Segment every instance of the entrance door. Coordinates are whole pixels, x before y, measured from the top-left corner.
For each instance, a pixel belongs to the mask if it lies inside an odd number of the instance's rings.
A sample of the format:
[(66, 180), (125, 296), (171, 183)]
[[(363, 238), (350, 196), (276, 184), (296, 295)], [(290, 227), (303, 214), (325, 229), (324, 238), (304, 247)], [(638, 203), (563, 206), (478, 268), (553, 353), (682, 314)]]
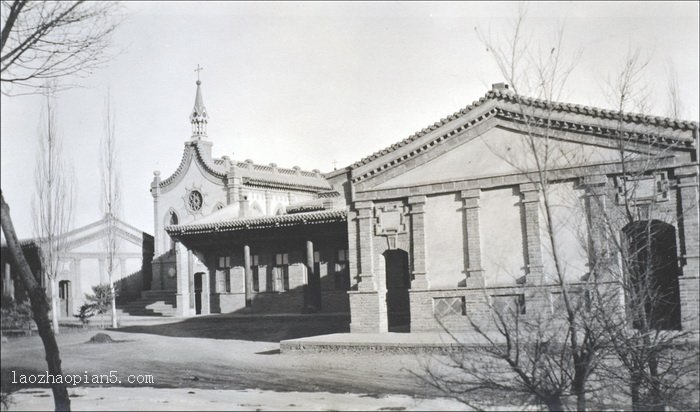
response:
[(408, 267), (408, 253), (402, 250), (399, 249), (386, 251), (384, 255), (386, 267), (386, 283), (387, 291), (386, 298), (388, 322), (389, 330), (396, 332), (410, 332), (410, 302), (409, 298), (410, 278)]
[(194, 281), (195, 303), (195, 314), (201, 314), (202, 304), (202, 297), (203, 273), (196, 273), (194, 276)]
[(70, 281), (64, 280), (59, 282), (59, 307), (60, 317), (65, 318), (70, 318), (72, 314), (71, 309)]
[(662, 221), (652, 220), (631, 222), (622, 229), (627, 249), (625, 265), (628, 272), (631, 277), (632, 285), (628, 294), (628, 303), (633, 319), (633, 326), (639, 328), (643, 311), (649, 327), (660, 330), (681, 330), (681, 315), (680, 294), (678, 277), (680, 272), (678, 265), (675, 227)]

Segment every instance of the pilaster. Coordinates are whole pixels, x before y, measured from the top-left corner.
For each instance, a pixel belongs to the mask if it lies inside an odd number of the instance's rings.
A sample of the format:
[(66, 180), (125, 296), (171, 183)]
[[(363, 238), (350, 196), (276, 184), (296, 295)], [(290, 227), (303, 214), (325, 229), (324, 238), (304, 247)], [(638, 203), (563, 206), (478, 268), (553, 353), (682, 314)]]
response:
[(374, 221), (373, 213), (374, 205), (370, 200), (365, 202), (355, 202), (355, 208), (357, 211), (357, 218), (359, 245), (359, 276), (358, 291), (377, 291), (377, 286), (374, 277), (374, 266), (373, 233), (372, 229)]
[(468, 263), (467, 271), (466, 286), (476, 288), (485, 286), (484, 272), (482, 266), (481, 259), (480, 226), (480, 214), (479, 209), (480, 189), (465, 190), (460, 193), (463, 203), (463, 211), (466, 224), (466, 251)]
[(675, 175), (678, 180), (678, 188), (680, 200), (679, 233), (682, 245), (680, 258), (681, 262), (682, 274), (679, 278), (679, 283), (681, 306), (682, 330), (700, 330), (700, 321), (698, 315), (698, 303), (700, 299), (699, 287), (700, 267), (700, 223), (700, 207), (698, 189), (698, 165), (680, 167), (675, 170)]
[(427, 245), (425, 231), (425, 205), (427, 200), (427, 196), (415, 196), (408, 198), (408, 203), (410, 207), (411, 222), (412, 254), (411, 252), (412, 262), (412, 275), (411, 289), (418, 290), (426, 290), (430, 288), (427, 276)]
[(525, 226), (524, 241), (526, 245), (527, 255), (527, 270), (526, 283), (537, 285), (543, 283), (543, 264), (540, 233), (539, 210), (539, 189), (535, 183), (521, 184), (519, 188), (522, 196), (522, 201), (524, 212)]
[(164, 252), (160, 251), (162, 246), (160, 240), (161, 235), (160, 232), (160, 223), (159, 208), (160, 184), (161, 180), (159, 171), (153, 171), (154, 176), (150, 190), (153, 197), (153, 207), (154, 229), (153, 236), (154, 234), (154, 252), (156, 257), (160, 256)]
[(590, 273), (596, 276), (600, 279), (605, 279), (609, 272), (607, 269), (610, 264), (614, 264), (610, 251), (608, 241), (608, 224), (607, 197), (606, 191), (607, 177), (604, 175), (592, 175), (583, 177), (581, 181), (581, 185), (585, 190), (585, 198), (586, 216), (588, 235), (588, 256)]

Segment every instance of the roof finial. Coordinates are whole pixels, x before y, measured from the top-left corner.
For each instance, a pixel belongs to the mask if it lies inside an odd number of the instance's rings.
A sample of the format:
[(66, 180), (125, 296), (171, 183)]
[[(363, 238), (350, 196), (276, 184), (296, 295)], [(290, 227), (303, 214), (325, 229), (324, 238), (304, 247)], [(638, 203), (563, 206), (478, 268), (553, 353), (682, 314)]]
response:
[(208, 116), (201, 93), (201, 88), (200, 71), (204, 69), (198, 64), (196, 70), (198, 78), (196, 83), (197, 87), (196, 92), (196, 96), (194, 106), (190, 116), (190, 121), (192, 125), (192, 138), (198, 140), (206, 136), (206, 125), (208, 122)]
[(200, 77), (200, 73), (204, 68), (202, 67), (198, 64), (196, 69), (194, 71), (198, 72), (197, 73), (197, 85), (199, 85), (201, 84)]

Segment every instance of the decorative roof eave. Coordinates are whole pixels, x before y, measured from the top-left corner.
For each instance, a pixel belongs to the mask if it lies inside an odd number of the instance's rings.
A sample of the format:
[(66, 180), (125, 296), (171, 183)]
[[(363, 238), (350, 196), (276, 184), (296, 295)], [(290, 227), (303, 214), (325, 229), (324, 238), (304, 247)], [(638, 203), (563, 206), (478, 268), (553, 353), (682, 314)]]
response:
[(285, 227), (305, 225), (345, 222), (347, 219), (347, 210), (330, 210), (305, 213), (282, 215), (248, 218), (236, 219), (212, 223), (202, 224), (172, 225), (165, 227), (166, 232), (172, 236), (178, 236), (218, 232), (228, 232), (248, 230)]
[(264, 179), (248, 177), (243, 177), (241, 181), (244, 185), (282, 189), (290, 189), (315, 193), (329, 189), (329, 185), (316, 185), (278, 181), (271, 179)]
[[(591, 116), (609, 120), (621, 120), (627, 123), (632, 123), (692, 132), (693, 137), (688, 139), (678, 139), (676, 141), (691, 142), (691, 147), (697, 139), (698, 122), (684, 121), (632, 113), (628, 113), (602, 109), (598, 108), (557, 102), (552, 102), (526, 97), (519, 96), (514, 93), (495, 89), (489, 91), (486, 95), (459, 111), (417, 132), (403, 140), (376, 152), (346, 167), (351, 170), (356, 169), (411, 143), (444, 126), (449, 123), (464, 117), (486, 103), (500, 101), (525, 105), (540, 109)], [(485, 113), (496, 114), (495, 107)], [(391, 166), (391, 164), (381, 165), (381, 169)], [(417, 148), (418, 154), (426, 148)], [(667, 140), (667, 136), (656, 136)], [(362, 180), (356, 178), (352, 181)], [(448, 133), (454, 134), (454, 130)]]

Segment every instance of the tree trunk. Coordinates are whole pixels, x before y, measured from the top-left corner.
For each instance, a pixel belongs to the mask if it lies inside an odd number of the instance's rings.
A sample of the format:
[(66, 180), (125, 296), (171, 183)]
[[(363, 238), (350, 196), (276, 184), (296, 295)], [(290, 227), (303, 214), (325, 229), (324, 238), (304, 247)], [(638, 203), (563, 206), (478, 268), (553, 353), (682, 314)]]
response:
[(55, 335), (59, 334), (59, 321), (58, 300), (59, 302), (58, 293), (58, 278), (54, 277), (50, 278), (51, 296), (52, 329)]
[(117, 318), (116, 305), (116, 301), (114, 283), (112, 279), (112, 275), (110, 273), (110, 282), (111, 304), (111, 308), (112, 328), (116, 329), (118, 326)]
[(560, 396), (553, 396), (549, 398), (548, 398), (546, 404), (547, 402), (547, 407), (549, 411), (563, 411), (564, 409), (562, 401)]
[(631, 377), (630, 388), (631, 397), (632, 405), (632, 411), (638, 411), (642, 410), (641, 394), (640, 393), (641, 381), (640, 377), (635, 374)]
[[(0, 191), (0, 218), (2, 227), (11, 257), (18, 269), (11, 272), (19, 277), (29, 296), (34, 319), (44, 346), (49, 375), (62, 375), (60, 353), (48, 316), (49, 306), (45, 291), (34, 276), (21, 250), (10, 216), (9, 206), (5, 202), (4, 197)], [(56, 411), (70, 411), (70, 401), (65, 384), (61, 383), (53, 383), (52, 389)]]
[(576, 397), (577, 405), (577, 411), (585, 411), (587, 407), (586, 395), (585, 390), (585, 383), (586, 381), (584, 377), (579, 374), (585, 374), (585, 372), (576, 371), (576, 374), (574, 378), (572, 383), (573, 391)]

